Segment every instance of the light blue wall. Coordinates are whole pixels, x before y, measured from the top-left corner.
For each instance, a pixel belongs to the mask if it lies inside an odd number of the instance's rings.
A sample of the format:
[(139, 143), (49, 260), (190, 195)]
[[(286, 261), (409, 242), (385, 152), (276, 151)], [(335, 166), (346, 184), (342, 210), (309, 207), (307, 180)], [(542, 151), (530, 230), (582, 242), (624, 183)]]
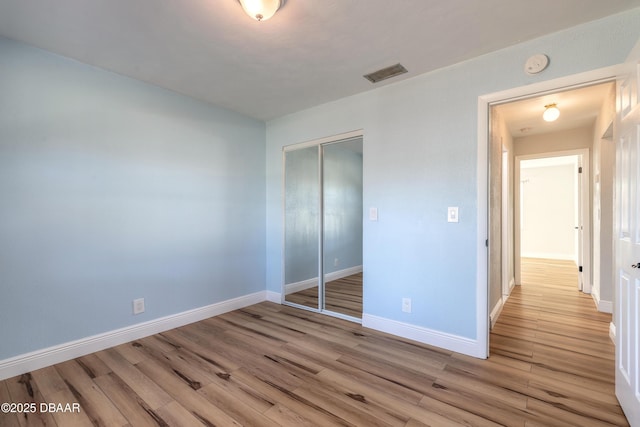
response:
[[(240, 296), (265, 290), (265, 123), (161, 89), (0, 38), (0, 360), (20, 354)], [(146, 298), (146, 313), (133, 317), (132, 299)]]
[[(379, 208), (379, 221), (364, 223), (364, 270), (365, 274), (364, 313), (409, 323), (431, 329), (474, 339), (476, 335), (476, 276), (477, 242), (487, 237), (477, 235), (477, 128), (478, 96), (498, 91), (621, 63), (640, 36), (640, 8), (627, 13), (610, 17), (525, 43), (392, 85), (286, 116), (267, 122), (267, 286), (269, 290), (280, 291), (282, 280), (281, 266), (282, 224), (281, 194), (282, 178), (281, 152), (282, 146), (360, 129), (364, 129), (364, 206)], [(546, 53), (551, 59), (549, 69), (536, 76), (529, 76), (522, 71), (525, 60), (535, 53)], [(460, 222), (454, 225), (446, 222), (447, 206), (459, 206)], [(412, 297), (413, 313), (401, 313), (402, 297)]]

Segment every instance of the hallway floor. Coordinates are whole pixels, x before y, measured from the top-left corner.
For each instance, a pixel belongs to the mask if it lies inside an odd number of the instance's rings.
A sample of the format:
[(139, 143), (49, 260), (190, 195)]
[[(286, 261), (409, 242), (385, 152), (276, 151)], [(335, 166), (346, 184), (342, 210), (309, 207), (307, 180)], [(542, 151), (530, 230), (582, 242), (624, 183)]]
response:
[(609, 336), (610, 314), (597, 312), (592, 297), (577, 290), (577, 268), (573, 262), (530, 258), (522, 260), (522, 285), (515, 287), (491, 333), (490, 360), (528, 372), (526, 410), (546, 414), (559, 425), (628, 425), (614, 394), (614, 346)]

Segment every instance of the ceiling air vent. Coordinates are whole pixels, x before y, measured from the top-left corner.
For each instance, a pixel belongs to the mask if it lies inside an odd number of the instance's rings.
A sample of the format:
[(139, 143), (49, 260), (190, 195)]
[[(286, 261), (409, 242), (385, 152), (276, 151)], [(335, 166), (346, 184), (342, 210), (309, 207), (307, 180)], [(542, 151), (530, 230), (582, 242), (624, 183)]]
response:
[(376, 83), (389, 78), (397, 76), (402, 74), (407, 73), (407, 69), (402, 65), (398, 63), (398, 64), (393, 65), (368, 74), (363, 76), (372, 83)]

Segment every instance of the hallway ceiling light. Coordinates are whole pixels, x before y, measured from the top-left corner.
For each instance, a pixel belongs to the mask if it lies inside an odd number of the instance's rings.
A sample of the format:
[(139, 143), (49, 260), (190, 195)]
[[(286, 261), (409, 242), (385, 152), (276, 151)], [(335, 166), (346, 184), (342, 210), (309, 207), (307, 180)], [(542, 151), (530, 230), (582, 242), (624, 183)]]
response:
[(272, 17), (285, 2), (285, 0), (238, 0), (245, 12), (252, 18), (258, 21), (262, 21), (267, 20)]
[(558, 108), (557, 107), (556, 103), (552, 103), (552, 104), (545, 105), (545, 111), (543, 114), (543, 119), (548, 122), (552, 122), (558, 119), (560, 112)]

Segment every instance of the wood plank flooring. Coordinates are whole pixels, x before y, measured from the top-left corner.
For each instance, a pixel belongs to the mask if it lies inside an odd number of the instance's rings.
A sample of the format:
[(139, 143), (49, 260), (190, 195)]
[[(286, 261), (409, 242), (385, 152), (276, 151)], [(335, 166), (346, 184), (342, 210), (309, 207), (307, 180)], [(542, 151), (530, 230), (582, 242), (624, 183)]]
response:
[(608, 338), (609, 316), (596, 312), (590, 299), (566, 285), (568, 270), (551, 262), (530, 262), (526, 283), (514, 291), (491, 335), (491, 358), (480, 360), (366, 329), (352, 322), (266, 302), (0, 382), (0, 402), (80, 403), (81, 413), (0, 414), (0, 427), (25, 426), (342, 426), (622, 426), (627, 425), (613, 393), (613, 347)]
[[(325, 309), (331, 311), (347, 315), (358, 319), (362, 317), (363, 274), (359, 273), (325, 283)], [(316, 308), (318, 307), (318, 286), (287, 295), (286, 300), (293, 303)]]
[(598, 312), (590, 295), (577, 291), (578, 275), (575, 263), (566, 261), (535, 259), (522, 259), (522, 285), (515, 287), (491, 333), (491, 360), (499, 360), (506, 364), (525, 367), (533, 375), (528, 381), (528, 394), (527, 409), (535, 413), (541, 412), (549, 418), (549, 425), (563, 421), (575, 425), (628, 425), (622, 413), (614, 394), (614, 347), (608, 334), (611, 315)]

